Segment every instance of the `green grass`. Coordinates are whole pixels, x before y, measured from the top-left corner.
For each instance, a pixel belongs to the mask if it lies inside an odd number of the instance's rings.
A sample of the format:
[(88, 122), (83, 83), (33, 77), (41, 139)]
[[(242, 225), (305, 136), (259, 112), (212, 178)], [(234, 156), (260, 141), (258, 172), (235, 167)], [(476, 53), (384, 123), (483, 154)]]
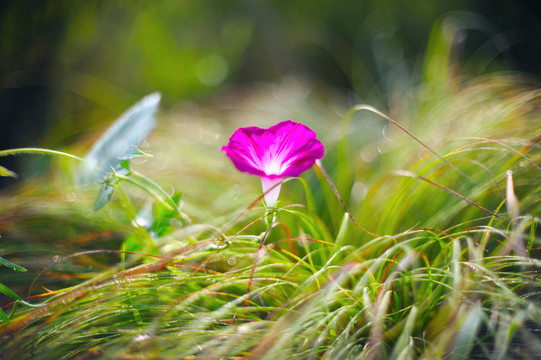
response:
[[(429, 94), (422, 87), (403, 97), (391, 116), (439, 156), (431, 152), (388, 121), (366, 110), (348, 112), (313, 96), (286, 105), (273, 98), (269, 90), (249, 95), (250, 101), (220, 110), (219, 106), (191, 113), (188, 108), (162, 115), (159, 127), (148, 140), (153, 157), (132, 166), (168, 191), (182, 191), (182, 211), (192, 219), (189, 225), (166, 217), (167, 230), (155, 235), (135, 225), (134, 218), (158, 209), (149, 194), (123, 181), (108, 205), (96, 212), (91, 209), (98, 189), (76, 187), (71, 180), (76, 163), (68, 159), (56, 159), (52, 171), (26, 183), (1, 197), (1, 256), (30, 270), (24, 273), (2, 268), (2, 283), (34, 306), (19, 305), (10, 320), (0, 324), (1, 357), (8, 359), (27, 358), (193, 359), (247, 358), (336, 359), (493, 359), (534, 358), (541, 350), (541, 237), (538, 229), (541, 210), (540, 92), (510, 74), (456, 82)], [(266, 126), (289, 117), (313, 128), (328, 150), (322, 163), (349, 210), (347, 214), (319, 167), (283, 184), (278, 210), (266, 217), (257, 178), (238, 173), (219, 149), (237, 126), (255, 125)], [(7, 301), (2, 308), (8, 315), (13, 305)], [(68, 151), (81, 155), (82, 144)], [(512, 170), (512, 188), (507, 170)]]

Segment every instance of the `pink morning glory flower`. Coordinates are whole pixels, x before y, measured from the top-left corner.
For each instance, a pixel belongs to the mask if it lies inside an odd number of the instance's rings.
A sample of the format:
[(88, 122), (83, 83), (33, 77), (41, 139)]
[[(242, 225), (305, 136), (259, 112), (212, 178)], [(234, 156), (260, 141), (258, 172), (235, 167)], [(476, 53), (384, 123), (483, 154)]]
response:
[(324, 147), (316, 137), (316, 133), (305, 125), (288, 120), (279, 123), (267, 129), (256, 127), (238, 128), (231, 137), (227, 146), (221, 147), (239, 171), (246, 172), (261, 177), (263, 191), (265, 195), (265, 200), (268, 207), (273, 207), (278, 199), (282, 180), (286, 177), (296, 177), (314, 165), (315, 161), (324, 156)]

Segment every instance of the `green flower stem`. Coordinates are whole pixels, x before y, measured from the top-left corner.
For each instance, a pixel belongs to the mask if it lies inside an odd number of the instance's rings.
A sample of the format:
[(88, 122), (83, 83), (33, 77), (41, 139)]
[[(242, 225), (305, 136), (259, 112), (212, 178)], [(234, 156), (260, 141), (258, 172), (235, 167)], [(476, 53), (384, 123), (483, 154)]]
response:
[(178, 217), (184, 221), (189, 222), (190, 220), (187, 216), (180, 211), (174, 202), (164, 190), (151, 180), (145, 177), (141, 174), (137, 174), (131, 173), (135, 178), (144, 182), (144, 184), (129, 177), (118, 174), (114, 175), (119, 179), (125, 181), (141, 189), (147, 193), (165, 206), (169, 209), (175, 211)]
[(0, 324), (3, 323), (5, 323), (9, 322), (9, 319), (5, 313), (0, 309)]
[(132, 204), (129, 198), (121, 185), (122, 184), (116, 184), (115, 188), (116, 188), (117, 192), (120, 196), (122, 204), (128, 216), (130, 221), (136, 219), (137, 214), (135, 209)]
[[(278, 222), (278, 209), (276, 206), (272, 208), (266, 208), (265, 213), (265, 221), (267, 230), (269, 230), (273, 225), (274, 224)], [(271, 217), (272, 214), (272, 219)]]
[(155, 182), (149, 178), (144, 175), (133, 170), (131, 170), (131, 175), (137, 179), (143, 182), (144, 184), (149, 186), (157, 192), (165, 201), (167, 206), (175, 211), (180, 219), (188, 223), (191, 222), (189, 218), (186, 214), (182, 213), (176, 203), (172, 200), (170, 195), (160, 186)]
[[(170, 209), (175, 211), (180, 219), (186, 222), (190, 222), (190, 220), (186, 214), (182, 213), (178, 207), (168, 194), (156, 183), (142, 174), (139, 173), (132, 170), (131, 173), (134, 177), (143, 182), (145, 184), (138, 183), (127, 177), (116, 174), (114, 175), (117, 177), (143, 189), (152, 196), (161, 202)], [(14, 149), (0, 150), (0, 157), (4, 156), (20, 154), (35, 154), (59, 156), (82, 162), (86, 161), (85, 159), (71, 154), (59, 151), (40, 148), (16, 148)], [(148, 187), (152, 188), (155, 191), (151, 191)]]
[(129, 177), (123, 175), (117, 174), (114, 176), (121, 180), (125, 181), (137, 187), (138, 187), (147, 193), (165, 206), (170, 210), (174, 210), (174, 208), (164, 199), (157, 193), (143, 184)]
[[(119, 182), (116, 186), (117, 193), (120, 195), (123, 206), (130, 220), (130, 221), (136, 219), (137, 214), (130, 200)], [(126, 268), (126, 252), (121, 252), (120, 256), (121, 262), (121, 269), (123, 272)], [(124, 239), (121, 250), (124, 251), (125, 249), (126, 240)]]
[(0, 157), (3, 156), (21, 154), (26, 153), (31, 154), (52, 155), (59, 156), (83, 162), (86, 160), (82, 158), (68, 153), (59, 151), (47, 149), (39, 148), (16, 148), (14, 149), (0, 150)]

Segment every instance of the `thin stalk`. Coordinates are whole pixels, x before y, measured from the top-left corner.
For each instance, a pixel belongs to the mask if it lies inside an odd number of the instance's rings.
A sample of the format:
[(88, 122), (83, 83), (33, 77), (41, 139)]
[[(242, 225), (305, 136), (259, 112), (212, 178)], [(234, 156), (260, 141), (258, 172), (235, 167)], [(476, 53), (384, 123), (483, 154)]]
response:
[[(471, 182), (476, 183), (472, 178), (456, 167), (419, 139), (415, 136), (407, 129), (384, 113), (371, 106), (367, 105), (357, 105), (353, 107), (353, 111), (360, 111), (365, 110), (371, 112), (380, 116), (384, 118), (397, 127), (421, 145), (427, 150), (434, 155), (439, 159), (456, 171)], [(345, 115), (348, 116), (349, 113)]]
[[(125, 211), (129, 217), (130, 221), (136, 219), (137, 215), (135, 210), (130, 200), (120, 183), (115, 186), (119, 194), (120, 194), (121, 200), (124, 206)], [(121, 268), (123, 272), (126, 268), (125, 265), (126, 256), (125, 252), (122, 252), (121, 253)], [(125, 238), (122, 243), (121, 250), (124, 251), (126, 244)]]
[(248, 306), (250, 298), (249, 296), (257, 263), (259, 259), (259, 254), (270, 232), (277, 224), (275, 223), (268, 227), (268, 228), (262, 237), (258, 249), (255, 253), (249, 280), (246, 294), (247, 296), (245, 300), (244, 306)]
[(152, 180), (144, 175), (135, 171), (131, 170), (131, 174), (137, 179), (149, 186), (159, 194), (163, 199), (162, 203), (172, 210), (174, 210), (180, 219), (188, 223), (191, 222), (189, 218), (186, 214), (182, 213), (177, 205), (171, 198), (169, 194), (160, 186)]
[(324, 168), (320, 160), (316, 160), (315, 164), (324, 176), (336, 196), (340, 202), (343, 208), (349, 217), (356, 226), (358, 228), (362, 231), (372, 236), (376, 237), (380, 237), (381, 235), (376, 234), (366, 229), (359, 224), (358, 223), (351, 214), (339, 193), (335, 186), (330, 177)]
[(166, 196), (165, 200), (159, 193), (157, 193), (143, 184), (133, 179), (123, 175), (117, 174), (114, 175), (119, 179), (127, 182), (137, 187), (138, 187), (165, 206), (170, 210), (177, 211), (178, 214), (179, 212), (177, 206), (173, 207), (167, 200), (168, 199)]
[(5, 156), (11, 155), (22, 154), (26, 153), (31, 154), (52, 155), (59, 156), (83, 162), (87, 160), (80, 157), (67, 153), (59, 151), (47, 149), (39, 148), (16, 148), (14, 149), (0, 150), (0, 157)]

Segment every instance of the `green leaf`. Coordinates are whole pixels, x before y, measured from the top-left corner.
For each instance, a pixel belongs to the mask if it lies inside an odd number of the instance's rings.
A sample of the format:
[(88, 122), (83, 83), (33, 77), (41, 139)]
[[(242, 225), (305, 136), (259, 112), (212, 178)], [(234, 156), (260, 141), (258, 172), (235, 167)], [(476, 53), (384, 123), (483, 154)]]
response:
[(182, 196), (182, 192), (177, 192), (179, 193), (174, 193), (172, 197), (171, 198), (176, 205), (178, 206), (180, 205), (180, 201)]
[(88, 183), (94, 180), (100, 180), (107, 176), (114, 169), (119, 169), (120, 165), (119, 160), (126, 160), (138, 156), (142, 156), (147, 155), (136, 148), (138, 147), (148, 136), (155, 126), (155, 117), (161, 97), (159, 93), (154, 93), (145, 97), (122, 114), (95, 144), (85, 157), (86, 161), (85, 166), (82, 170), (79, 180), (83, 183)]
[(4, 312), (0, 309), (0, 320), (2, 320), (2, 322), (6, 323), (10, 320), (9, 319)]
[(96, 211), (100, 209), (106, 205), (110, 200), (112, 196), (115, 187), (107, 183), (104, 183), (101, 187), (97, 197), (94, 203), (93, 209)]
[(478, 341), (478, 333), (484, 318), (484, 314), (479, 304), (477, 304), (471, 309), (470, 309), (461, 322), (461, 328), (454, 334), (455, 336), (453, 348), (453, 351), (449, 359), (464, 359), (468, 358), (476, 341)]
[(441, 18), (434, 23), (429, 38), (425, 57), (424, 74), (426, 85), (430, 90), (441, 90), (445, 88), (450, 79), (450, 66), (452, 43), (458, 29), (452, 26), (447, 26)]
[(119, 164), (121, 167), (122, 168), (128, 172), (128, 175), (131, 172), (130, 161), (126, 159), (122, 160), (119, 160)]
[[(154, 220), (152, 226), (150, 230), (158, 237), (166, 236), (174, 231), (174, 228), (170, 221), (177, 217), (176, 211), (167, 207), (161, 203), (155, 203), (153, 209), (153, 216)], [(175, 193), (171, 198), (175, 204), (175, 205), (179, 205), (182, 193)]]
[(3, 177), (11, 177), (16, 178), (17, 176), (17, 174), (9, 170), (4, 167), (0, 166), (0, 176)]
[(7, 267), (8, 267), (16, 271), (21, 271), (23, 272), (28, 270), (24, 268), (9, 261), (1, 257), (0, 258), (0, 263)]
[(125, 246), (123, 250), (142, 254), (159, 255), (159, 251), (158, 247), (154, 244), (152, 240), (145, 231), (143, 234), (143, 232), (133, 233), (129, 235), (125, 238)]
[(17, 300), (23, 301), (22, 300), (15, 292), (14, 292), (6, 286), (4, 284), (0, 283), (0, 292)]
[(131, 146), (128, 152), (122, 155), (117, 157), (120, 160), (128, 160), (136, 157), (151, 156), (151, 155), (144, 152), (135, 146)]

